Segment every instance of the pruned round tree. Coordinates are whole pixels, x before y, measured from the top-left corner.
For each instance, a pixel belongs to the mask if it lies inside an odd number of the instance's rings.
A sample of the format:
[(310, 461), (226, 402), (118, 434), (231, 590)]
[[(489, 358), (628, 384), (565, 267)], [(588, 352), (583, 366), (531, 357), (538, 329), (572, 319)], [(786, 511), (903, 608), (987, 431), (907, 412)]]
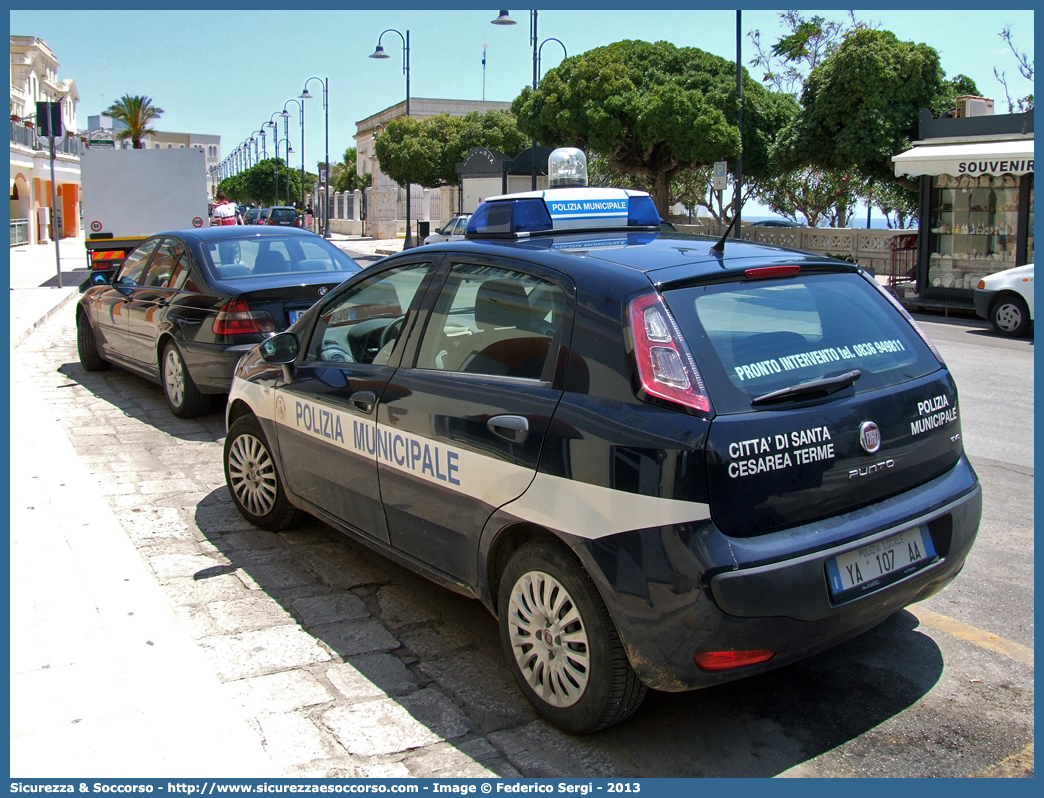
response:
[[(896, 182), (891, 157), (907, 149), (918, 136), (919, 109), (931, 108), (936, 114), (951, 106), (956, 95), (974, 88), (974, 83), (962, 75), (946, 81), (937, 52), (926, 44), (900, 41), (895, 34), (885, 30), (859, 29), (851, 31), (837, 49), (809, 73), (801, 95), (802, 110), (780, 136), (774, 154), (784, 170), (811, 166), (842, 171), (853, 170), (873, 179)], [(910, 189), (916, 186), (909, 181), (898, 181)]]
[(528, 144), (526, 137), (519, 132), (513, 116), (503, 111), (491, 111), (484, 114), (472, 113), (462, 117), (441, 114), (422, 120), (411, 117), (400, 117), (392, 120), (376, 138), (374, 148), (382, 171), (403, 187), (411, 183), (430, 188), (456, 183), (458, 178), (455, 169), (457, 163), (462, 161), (472, 147), (483, 146), (514, 156)]
[[(526, 87), (512, 105), (520, 130), (546, 146), (573, 146), (605, 156), (613, 168), (626, 175), (642, 175), (649, 181), (650, 192), (661, 214), (666, 214), (671, 180), (680, 172), (727, 160), (733, 168), (740, 151), (735, 62), (694, 48), (680, 48), (666, 42), (620, 41), (567, 59), (545, 75), (536, 91)], [(743, 135), (743, 173), (756, 176), (769, 169), (769, 149), (775, 135), (798, 109), (790, 97), (769, 91), (743, 71), (744, 130)]]

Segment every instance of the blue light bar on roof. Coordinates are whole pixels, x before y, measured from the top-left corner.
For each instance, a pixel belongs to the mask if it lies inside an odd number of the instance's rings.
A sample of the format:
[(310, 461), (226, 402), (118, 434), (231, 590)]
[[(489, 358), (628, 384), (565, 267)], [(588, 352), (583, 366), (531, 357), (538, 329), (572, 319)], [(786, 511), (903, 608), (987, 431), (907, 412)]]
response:
[(529, 198), (503, 201), (483, 202), (469, 219), (466, 230), (466, 235), (512, 235), (545, 231), (550, 231), (553, 227), (551, 218), (543, 201), (538, 198)]
[(555, 231), (574, 231), (636, 227), (659, 227), (660, 217), (650, 196), (642, 192), (603, 188), (573, 189), (555, 189), (493, 198), (481, 204), (469, 220), (466, 232), (469, 237), (509, 237), (527, 234)]

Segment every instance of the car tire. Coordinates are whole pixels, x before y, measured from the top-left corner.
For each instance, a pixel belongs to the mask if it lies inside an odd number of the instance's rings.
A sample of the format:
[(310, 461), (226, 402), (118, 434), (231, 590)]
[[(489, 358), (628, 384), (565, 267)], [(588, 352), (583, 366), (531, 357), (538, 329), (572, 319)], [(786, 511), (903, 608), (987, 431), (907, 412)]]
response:
[(617, 724), (633, 714), (644, 700), (647, 690), (630, 665), (612, 619), (590, 576), (564, 544), (548, 541), (535, 541), (525, 544), (509, 560), (499, 586), (499, 621), (502, 645), (517, 684), (542, 717), (554, 725), (572, 733), (590, 733)]
[(77, 329), (77, 347), (80, 363), (86, 371), (103, 371), (110, 368), (111, 364), (100, 355), (92, 327), (85, 312), (77, 313), (76, 325)]
[(1028, 306), (1023, 298), (1016, 294), (1004, 294), (994, 299), (989, 312), (989, 320), (995, 332), (999, 335), (1006, 337), (1021, 337), (1028, 333), (1031, 322)]
[(239, 418), (230, 426), (225, 442), (223, 459), (226, 484), (239, 513), (254, 525), (272, 531), (287, 529), (299, 521), (302, 513), (290, 504), (287, 498), (266, 437), (258, 421), (251, 414)]
[(193, 380), (186, 366), (183, 358), (176, 344), (169, 342), (163, 349), (160, 360), (160, 377), (165, 396), (174, 415), (180, 418), (193, 418), (204, 414), (210, 410), (212, 400), (211, 396), (200, 392)]

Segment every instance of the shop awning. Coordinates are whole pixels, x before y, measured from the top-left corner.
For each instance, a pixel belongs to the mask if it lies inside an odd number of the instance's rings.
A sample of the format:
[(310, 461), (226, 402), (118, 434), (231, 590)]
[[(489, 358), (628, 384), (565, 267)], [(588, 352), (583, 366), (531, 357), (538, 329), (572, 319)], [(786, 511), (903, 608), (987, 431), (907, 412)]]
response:
[(1015, 141), (980, 142), (976, 143), (919, 146), (893, 157), (896, 176), (947, 175), (974, 175), (983, 174), (996, 175), (1033, 173), (1033, 139)]

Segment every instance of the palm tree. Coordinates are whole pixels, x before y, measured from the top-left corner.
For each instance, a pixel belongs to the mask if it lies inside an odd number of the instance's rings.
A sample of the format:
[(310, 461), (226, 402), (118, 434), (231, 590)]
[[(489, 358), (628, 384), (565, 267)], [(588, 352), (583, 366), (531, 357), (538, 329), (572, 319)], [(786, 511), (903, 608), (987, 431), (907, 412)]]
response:
[(152, 104), (151, 98), (144, 96), (135, 96), (125, 95), (110, 106), (104, 113), (112, 118), (123, 122), (127, 125), (126, 129), (120, 131), (117, 135), (120, 140), (131, 139), (133, 148), (138, 149), (144, 148), (143, 138), (147, 135), (157, 132), (148, 126), (149, 122), (159, 118), (164, 111)]

